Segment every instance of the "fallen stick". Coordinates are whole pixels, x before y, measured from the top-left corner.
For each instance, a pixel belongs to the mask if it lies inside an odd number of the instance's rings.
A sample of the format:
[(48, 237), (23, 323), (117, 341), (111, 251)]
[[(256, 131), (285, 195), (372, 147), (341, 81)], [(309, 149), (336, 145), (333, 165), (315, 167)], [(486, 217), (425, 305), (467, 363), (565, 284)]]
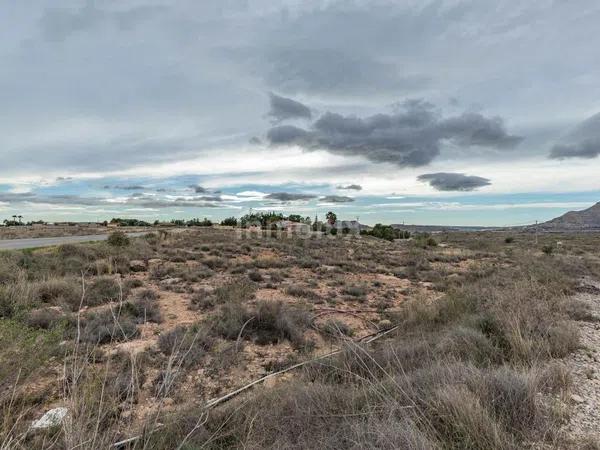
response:
[[(204, 406), (204, 410), (212, 408), (227, 401), (261, 383), (269, 379), (288, 372), (311, 363), (325, 359), (343, 352), (343, 348), (339, 348), (335, 350), (306, 361), (300, 362), (279, 371), (268, 374), (229, 393), (219, 398), (208, 401)], [(394, 327), (365, 336), (353, 342), (369, 344), (393, 332), (399, 328), (399, 324)], [(112, 448), (120, 448), (136, 441), (142, 437), (142, 435), (138, 435), (113, 444)], [(157, 430), (153, 430), (148, 432), (151, 433)]]

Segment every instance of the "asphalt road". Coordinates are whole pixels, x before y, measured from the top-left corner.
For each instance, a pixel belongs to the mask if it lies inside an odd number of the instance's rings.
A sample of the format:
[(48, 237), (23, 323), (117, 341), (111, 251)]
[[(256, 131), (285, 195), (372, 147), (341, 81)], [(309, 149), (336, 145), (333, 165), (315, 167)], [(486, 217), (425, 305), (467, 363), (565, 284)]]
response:
[[(98, 234), (94, 235), (72, 236), (37, 238), (0, 240), (0, 250), (14, 250), (32, 248), (37, 248), (72, 243), (77, 243), (95, 241), (102, 241), (108, 239), (108, 234)], [(140, 236), (145, 234), (148, 232), (139, 232), (137, 233), (127, 233), (128, 236), (133, 237)]]

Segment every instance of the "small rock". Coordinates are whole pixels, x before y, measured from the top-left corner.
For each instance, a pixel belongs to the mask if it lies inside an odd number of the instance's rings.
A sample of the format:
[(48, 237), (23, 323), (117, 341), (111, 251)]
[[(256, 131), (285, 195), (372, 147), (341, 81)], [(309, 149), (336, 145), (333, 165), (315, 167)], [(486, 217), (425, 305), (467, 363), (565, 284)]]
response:
[(580, 404), (585, 402), (584, 398), (576, 394), (572, 394), (570, 399), (576, 403)]
[(68, 409), (63, 407), (59, 407), (50, 410), (44, 414), (41, 418), (33, 422), (30, 429), (46, 429), (58, 426), (63, 422), (68, 413)]
[(392, 325), (391, 321), (390, 321), (386, 319), (379, 321), (378, 326), (378, 327), (380, 330), (384, 330), (388, 329), (392, 327)]
[(169, 286), (177, 284), (178, 284), (183, 281), (182, 280), (181, 278), (168, 278), (161, 281), (160, 284), (164, 286)]
[(143, 272), (147, 270), (146, 263), (145, 265), (144, 261), (138, 260), (132, 260), (129, 265), (130, 271), (135, 272)]

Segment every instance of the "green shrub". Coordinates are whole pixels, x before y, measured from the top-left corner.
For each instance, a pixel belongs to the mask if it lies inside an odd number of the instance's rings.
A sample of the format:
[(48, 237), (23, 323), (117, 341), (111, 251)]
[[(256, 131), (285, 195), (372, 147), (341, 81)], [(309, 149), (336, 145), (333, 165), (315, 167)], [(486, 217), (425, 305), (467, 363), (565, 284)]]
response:
[(293, 309), (286, 306), (281, 302), (267, 301), (258, 302), (254, 315), (255, 319), (249, 322), (248, 326), (248, 330), (253, 336), (257, 344), (262, 345), (277, 343), (285, 339), (289, 340), (294, 347), (300, 348), (308, 344), (304, 337), (304, 333), (310, 324), (310, 318), (307, 312), (297, 309)]
[(158, 323), (162, 322), (162, 316), (160, 308), (155, 298), (138, 298), (124, 303), (120, 314), (129, 316), (138, 324), (142, 324), (148, 322), (153, 322)]
[(197, 324), (189, 327), (183, 326), (179, 326), (169, 331), (159, 334), (158, 345), (160, 350), (164, 355), (177, 358), (177, 362), (181, 362), (182, 367), (187, 368), (191, 367), (197, 364), (207, 352), (211, 350), (215, 343), (214, 339), (207, 328)]
[(107, 239), (108, 244), (113, 247), (126, 247), (130, 245), (130, 240), (128, 236), (123, 232), (119, 231), (115, 231), (110, 234)]
[(115, 277), (106, 276), (104, 277), (99, 277), (93, 280), (86, 289), (85, 303), (90, 306), (97, 306), (105, 303), (123, 300), (126, 298), (128, 293), (125, 286), (120, 283)]
[(29, 312), (26, 317), (26, 324), (30, 327), (48, 330), (60, 324), (66, 317), (61, 311), (55, 308), (39, 308), (41, 309), (36, 309)]
[(34, 288), (36, 301), (42, 304), (61, 306), (66, 306), (73, 311), (77, 311), (81, 303), (81, 299), (83, 291), (82, 284), (80, 280), (68, 278), (52, 279), (38, 283)]
[(264, 279), (260, 272), (256, 271), (252, 271), (248, 273), (248, 277), (251, 281), (258, 282), (262, 282)]
[(233, 217), (229, 217), (229, 218), (224, 219), (221, 221), (221, 225), (224, 226), (230, 226), (235, 227), (238, 225), (238, 221), (237, 218)]
[(80, 339), (84, 342), (95, 345), (105, 344), (111, 342), (116, 342), (133, 339), (139, 335), (139, 331), (133, 318), (126, 314), (121, 316), (114, 317), (112, 310), (103, 310), (103, 311), (92, 313), (85, 320)]
[(554, 251), (554, 246), (552, 245), (546, 245), (542, 247), (542, 252), (546, 254), (547, 255), (552, 255)]
[(246, 280), (235, 280), (217, 288), (214, 292), (215, 299), (217, 304), (221, 304), (229, 302), (246, 302), (254, 298), (256, 290), (256, 285)]

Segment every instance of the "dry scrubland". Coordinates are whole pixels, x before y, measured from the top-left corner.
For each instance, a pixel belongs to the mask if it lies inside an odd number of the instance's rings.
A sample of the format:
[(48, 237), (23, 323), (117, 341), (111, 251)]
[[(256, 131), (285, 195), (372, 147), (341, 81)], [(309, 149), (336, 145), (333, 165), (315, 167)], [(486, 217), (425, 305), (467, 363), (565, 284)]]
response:
[[(0, 254), (0, 448), (106, 448), (113, 443), (137, 435), (128, 448), (386, 448), (427, 449), (598, 448), (591, 436), (571, 436), (563, 431), (572, 411), (570, 374), (564, 358), (579, 347), (578, 323), (597, 319), (573, 294), (586, 287), (581, 278), (599, 276), (598, 235), (543, 235), (536, 246), (532, 236), (496, 233), (440, 234), (433, 240), (419, 239), (389, 242), (372, 238), (301, 239), (292, 237), (236, 239), (231, 230), (202, 229), (181, 233), (150, 234), (127, 243), (118, 241)], [(265, 375), (338, 349), (342, 352), (283, 374), (207, 410), (206, 403)], [(70, 412), (61, 425), (44, 431), (28, 430), (32, 421), (54, 407), (67, 407)], [(364, 342), (381, 331), (394, 330), (371, 343)]]
[[(76, 225), (70, 226), (51, 226), (45, 225), (43, 226), (20, 226), (0, 227), (0, 240), (7, 239), (41, 238), (48, 237), (79, 236), (103, 234), (109, 233), (112, 229), (101, 226), (96, 227), (92, 226), (80, 226)], [(127, 227), (127, 232), (140, 232), (147, 231), (149, 227)]]

